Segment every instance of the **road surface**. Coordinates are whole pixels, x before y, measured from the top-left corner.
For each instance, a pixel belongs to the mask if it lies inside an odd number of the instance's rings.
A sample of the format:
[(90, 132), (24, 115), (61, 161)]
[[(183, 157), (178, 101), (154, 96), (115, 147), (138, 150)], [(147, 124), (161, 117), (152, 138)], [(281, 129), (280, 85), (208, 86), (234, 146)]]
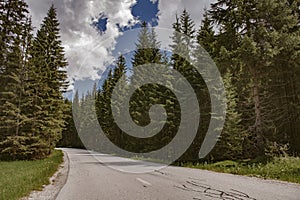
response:
[[(167, 167), (150, 173), (136, 174), (121, 172), (105, 166), (108, 164), (118, 166), (125, 171), (136, 170), (138, 171), (145, 167), (144, 162), (121, 158), (101, 154), (93, 155), (84, 150), (72, 149), (63, 149), (67, 154), (69, 158), (69, 172), (67, 182), (61, 190), (57, 197), (57, 200), (207, 200), (213, 199), (236, 200), (300, 200), (300, 185), (276, 181), (264, 180), (253, 178), (213, 172), (202, 170), (174, 167)], [(103, 162), (99, 162), (95, 157), (100, 157)], [(151, 164), (146, 166), (151, 168)]]

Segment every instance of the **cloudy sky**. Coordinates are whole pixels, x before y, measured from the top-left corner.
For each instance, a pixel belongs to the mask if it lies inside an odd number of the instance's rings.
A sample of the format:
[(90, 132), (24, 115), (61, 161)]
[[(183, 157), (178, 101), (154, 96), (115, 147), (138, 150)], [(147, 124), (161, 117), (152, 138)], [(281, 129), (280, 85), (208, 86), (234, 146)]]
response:
[(106, 66), (114, 60), (112, 53), (116, 46), (119, 37), (126, 31), (139, 27), (139, 21), (145, 21), (154, 26), (165, 28), (170, 28), (174, 22), (176, 13), (180, 14), (185, 7), (189, 12), (196, 23), (196, 27), (200, 26), (204, 8), (209, 8), (210, 3), (214, 0), (25, 0), (29, 6), (33, 21), (33, 25), (38, 29), (52, 2), (57, 9), (58, 16), (61, 26), (61, 37), (69, 64), (68, 71), (69, 80), (94, 80), (99, 79), (102, 71), (104, 71)]

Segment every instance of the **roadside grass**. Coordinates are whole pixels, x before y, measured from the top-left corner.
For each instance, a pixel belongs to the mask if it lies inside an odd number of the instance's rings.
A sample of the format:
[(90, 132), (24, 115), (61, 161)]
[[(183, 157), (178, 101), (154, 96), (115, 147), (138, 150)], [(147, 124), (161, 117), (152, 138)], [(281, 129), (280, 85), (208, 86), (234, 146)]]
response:
[(141, 156), (135, 156), (133, 157), (127, 157), (130, 159), (139, 161), (150, 162), (164, 165), (168, 165), (169, 164), (168, 161), (160, 160), (161, 159), (148, 158)]
[(214, 171), (217, 172), (229, 173), (234, 174), (243, 175), (261, 178), (268, 179), (272, 179), (285, 181), (297, 183), (300, 183), (300, 158), (294, 157), (281, 157), (279, 158), (274, 158), (266, 163), (260, 162), (254, 162), (247, 160), (237, 162), (228, 160), (226, 161), (218, 162), (210, 164), (204, 163), (193, 164), (189, 163), (181, 165), (184, 167), (195, 168)]
[(22, 197), (29, 195), (31, 191), (36, 190), (42, 190), (44, 185), (49, 185), (49, 179), (57, 170), (59, 166), (63, 160), (63, 155), (62, 151), (55, 150), (52, 155), (47, 158), (43, 160), (31, 161), (26, 161), (4, 162), (0, 162), (0, 200), (16, 200)]

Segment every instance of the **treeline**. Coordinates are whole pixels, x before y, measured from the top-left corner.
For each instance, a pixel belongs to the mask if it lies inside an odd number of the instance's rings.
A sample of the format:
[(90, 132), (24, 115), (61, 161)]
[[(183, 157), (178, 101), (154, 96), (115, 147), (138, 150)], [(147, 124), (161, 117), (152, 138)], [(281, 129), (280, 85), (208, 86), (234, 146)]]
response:
[(67, 76), (65, 68), (67, 64), (59, 34), (59, 24), (54, 6), (51, 6), (38, 31), (35, 37), (33, 35), (33, 28), (31, 22), (31, 18), (28, 10), (28, 6), (24, 0), (2, 0), (0, 3), (0, 100), (0, 158), (7, 160), (27, 160), (44, 158), (50, 154), (60, 139), (62, 131), (65, 126), (65, 121), (68, 105), (64, 102), (63, 93), (67, 88), (67, 84), (66, 80)]
[(57, 142), (56, 147), (69, 148), (78, 148), (85, 149), (85, 147), (83, 143), (82, 144), (81, 139), (79, 136), (76, 125), (74, 121), (73, 114), (73, 102), (76, 101), (75, 99), (77, 99), (79, 103), (79, 98), (77, 98), (78, 92), (77, 92), (73, 101), (66, 99), (65, 102), (67, 108), (65, 112), (65, 117), (66, 127), (62, 130), (62, 134), (61, 139)]
[[(213, 150), (205, 159), (216, 160), (254, 158), (261, 156), (300, 155), (300, 82), (299, 51), (300, 47), (299, 26), (299, 1), (291, 0), (246, 0), (240, 1), (220, 0), (216, 3), (212, 4), (210, 9), (206, 11), (200, 29), (196, 28), (194, 22), (186, 10), (178, 17), (173, 25), (174, 33), (171, 37), (174, 42), (171, 46), (173, 53), (170, 57), (165, 53), (160, 51), (160, 45), (153, 30), (143, 23), (132, 61), (133, 66), (131, 74), (123, 84), (125, 88), (130, 87), (138, 80), (139, 74), (135, 72), (137, 66), (152, 63), (168, 65), (182, 74), (192, 86), (199, 101), (201, 119), (199, 123), (200, 127), (196, 137), (191, 146), (179, 160), (184, 161), (193, 161), (198, 160), (198, 153), (213, 113), (211, 113), (211, 101), (206, 84), (199, 73), (194, 70), (192, 65), (181, 55), (188, 55), (195, 62), (204, 64), (203, 56), (196, 57), (201, 53), (201, 49), (190, 49), (189, 44), (194, 42), (205, 48), (217, 65), (222, 75), (227, 97), (227, 112), (225, 124), (222, 134)], [(130, 136), (119, 128), (112, 115), (112, 91), (122, 76), (128, 71), (124, 56), (120, 56), (116, 62), (116, 67), (110, 71), (108, 77), (97, 92), (97, 88), (80, 101), (77, 100), (78, 108), (82, 108), (84, 104), (88, 104), (90, 99), (94, 99), (99, 123), (108, 138), (120, 147), (131, 152), (141, 153), (156, 150), (169, 143), (174, 137), (180, 124), (180, 107), (173, 92), (160, 85), (153, 84), (144, 86), (138, 89), (131, 98), (130, 105), (130, 113), (133, 121), (140, 126), (145, 126), (150, 123), (149, 109), (152, 105), (162, 104), (167, 112), (166, 124), (159, 134), (148, 139), (138, 139)], [(96, 138), (91, 138), (88, 142), (92, 143), (99, 142)], [(174, 149), (170, 149), (166, 154), (173, 154)], [(192, 117), (200, 114), (191, 112)], [(121, 90), (119, 96), (124, 95)], [(88, 113), (83, 114), (87, 117)]]
[[(219, 144), (215, 149), (216, 157), (226, 155), (223, 159), (237, 156), (230, 153), (230, 149), (238, 147), (242, 150), (242, 157), (250, 158), (267, 155), (276, 156), (288, 153), (292, 155), (299, 155), (300, 151), (299, 145), (300, 141), (300, 81), (299, 52), (300, 48), (299, 25), (299, 10), (300, 2), (296, 0), (277, 0), (263, 1), (257, 0), (251, 1), (245, 0), (237, 2), (223, 0), (212, 4), (205, 17), (202, 28), (202, 33), (199, 39), (201, 43), (213, 57), (223, 74), (230, 73), (231, 84), (230, 88), (235, 91), (231, 98), (228, 92), (229, 109), (225, 126), (226, 133), (222, 135)], [(236, 141), (235, 137), (244, 134), (242, 141)], [(234, 113), (235, 119), (230, 116), (230, 112)], [(219, 27), (214, 32), (214, 27)]]

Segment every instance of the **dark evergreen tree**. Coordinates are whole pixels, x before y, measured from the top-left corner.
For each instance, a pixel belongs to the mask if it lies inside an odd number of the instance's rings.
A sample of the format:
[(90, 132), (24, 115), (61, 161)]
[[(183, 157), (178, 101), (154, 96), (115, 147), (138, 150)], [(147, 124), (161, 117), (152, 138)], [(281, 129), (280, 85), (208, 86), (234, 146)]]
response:
[(229, 69), (228, 71), (224, 76), (223, 80), (226, 91), (226, 101), (227, 106), (226, 117), (224, 128), (220, 137), (215, 147), (210, 155), (214, 161), (219, 160), (236, 160), (242, 158), (243, 150), (243, 145), (245, 137), (245, 131), (241, 123), (242, 119), (238, 109), (238, 99), (237, 90), (233, 82), (232, 78), (232, 74)]
[[(120, 80), (120, 79), (126, 72), (126, 62), (124, 56), (120, 55), (118, 59), (115, 64), (116, 64), (114, 70), (110, 69), (108, 76), (100, 88), (97, 93), (96, 100), (96, 110), (99, 124), (100, 124), (102, 129), (107, 137), (115, 144), (125, 149), (126, 142), (123, 136), (124, 134), (115, 122), (112, 112), (112, 106), (114, 106), (120, 111), (124, 105), (116, 105), (116, 102), (111, 102), (113, 101), (112, 96), (113, 90), (115, 89), (116, 85)], [(117, 92), (118, 98), (123, 98), (127, 82), (122, 83), (124, 87), (124, 91), (123, 89)], [(101, 151), (109, 151), (103, 143), (99, 141), (101, 145)], [(118, 152), (113, 152), (116, 153)]]
[[(141, 78), (138, 78), (144, 76), (151, 75), (142, 70), (139, 70), (140, 74), (137, 73), (136, 68), (146, 64), (156, 63), (160, 63), (162, 59), (162, 56), (159, 49), (159, 43), (157, 42), (156, 35), (153, 28), (151, 32), (150, 32), (146, 22), (143, 22), (141, 30), (139, 35), (138, 42), (136, 45), (136, 49), (134, 54), (132, 63), (133, 65), (133, 73), (132, 78), (137, 82), (131, 81), (131, 85), (137, 84)], [(136, 123), (140, 125), (144, 126), (150, 123), (150, 119), (148, 115), (147, 115), (149, 104), (150, 93), (154, 92), (149, 85), (149, 87), (138, 88), (136, 92), (137, 92), (136, 98), (131, 101), (132, 116)]]
[(84, 146), (90, 150), (97, 150), (101, 151), (98, 149), (99, 145), (99, 137), (97, 137), (97, 123), (98, 125), (96, 111), (97, 113), (97, 107), (95, 108), (97, 98), (97, 84), (95, 83), (92, 91), (89, 91), (84, 94), (80, 101), (79, 112), (79, 116), (76, 117), (76, 125), (78, 133), (82, 142)]
[(215, 57), (215, 53), (216, 39), (215, 33), (213, 29), (212, 23), (206, 10), (204, 16), (203, 14), (204, 20), (203, 18), (201, 26), (197, 33), (197, 43), (201, 45), (201, 47), (205, 49), (210, 55), (210, 56)]
[(34, 89), (34, 101), (32, 105), (32, 110), (34, 121), (33, 129), (40, 138), (43, 143), (47, 144), (43, 154), (45, 156), (50, 154), (55, 146), (56, 142), (60, 140), (62, 131), (65, 125), (65, 115), (66, 105), (64, 102), (62, 94), (66, 89), (67, 85), (66, 80), (67, 77), (65, 69), (67, 64), (59, 34), (59, 24), (54, 6), (52, 4), (34, 40), (33, 45), (31, 64), (33, 65), (33, 72), (31, 77), (32, 81), (32, 86)]
[[(58, 142), (57, 146), (60, 147), (82, 148), (84, 148), (84, 146), (82, 143), (77, 131), (77, 127), (75, 125), (73, 115), (79, 114), (71, 111), (73, 111), (73, 109), (79, 109), (78, 107), (74, 108), (77, 105), (79, 105), (79, 100), (78, 91), (77, 91), (73, 100), (73, 104), (75, 104), (72, 110), (72, 102), (68, 100), (65, 100), (65, 102), (68, 107), (68, 108), (64, 114), (66, 117), (66, 126), (62, 132), (62, 137), (60, 141)], [(77, 117), (76, 120), (78, 120)]]
[[(255, 1), (245, 0), (236, 2), (223, 0), (213, 4), (210, 14), (215, 24), (219, 26), (220, 30), (217, 47), (220, 53), (218, 57), (222, 67), (231, 68), (232, 74), (242, 70), (239, 78), (234, 78), (239, 89), (239, 109), (243, 111), (243, 123), (249, 127), (249, 135), (248, 140), (251, 141), (247, 151), (251, 152), (251, 156), (264, 155), (268, 145), (272, 140), (276, 140), (283, 137), (278, 137), (278, 130), (283, 133), (288, 131), (292, 135), (296, 135), (294, 130), (289, 128), (295, 121), (291, 123), (287, 123), (282, 114), (286, 112), (286, 116), (291, 116), (286, 106), (284, 109), (277, 99), (284, 99), (288, 102), (294, 101), (283, 98), (285, 92), (277, 85), (289, 85), (284, 72), (286, 68), (279, 64), (279, 60), (285, 63), (290, 63), (289, 66), (294, 69), (292, 63), (296, 63), (294, 59), (286, 54), (294, 56), (297, 51), (295, 47), (299, 44), (294, 36), (297, 25), (298, 17), (290, 1), (280, 1), (276, 0), (268, 1)], [(292, 112), (296, 115), (289, 119), (298, 119), (299, 114)], [(287, 45), (288, 41), (293, 41), (294, 46)], [(290, 94), (295, 97), (299, 95), (295, 94)]]
[[(148, 63), (154, 63), (155, 60), (153, 60), (153, 49), (158, 48), (153, 45), (156, 45), (156, 41), (154, 37), (155, 37), (154, 32), (151, 36), (153, 38), (150, 38), (150, 36), (149, 30), (146, 22), (143, 22), (142, 24), (140, 34), (139, 32), (138, 42), (136, 45), (136, 49), (134, 57), (132, 62), (134, 67), (137, 66), (139, 66)], [(152, 39), (153, 41), (150, 40)]]
[[(181, 73), (190, 84), (194, 90), (194, 94), (196, 94), (201, 112), (199, 113), (195, 111), (190, 114), (191, 117), (195, 116), (200, 115), (199, 128), (196, 137), (193, 142), (190, 148), (186, 152), (178, 161), (193, 161), (198, 160), (198, 154), (204, 137), (207, 131), (209, 123), (210, 115), (210, 102), (208, 90), (204, 81), (200, 73), (196, 69), (194, 65), (193, 67), (192, 61), (196, 63), (197, 67), (207, 67), (204, 62), (203, 58), (209, 56), (203, 52), (203, 48), (197, 48), (198, 46), (200, 47), (200, 37), (197, 36), (194, 23), (189, 14), (185, 9), (179, 18), (176, 15), (176, 21), (173, 25), (174, 32), (172, 37), (173, 43), (171, 46), (173, 53), (171, 58), (171, 62), (174, 69)], [(180, 113), (177, 109), (176, 114), (177, 117), (180, 121)], [(183, 97), (187, 101), (189, 102), (190, 96)], [(181, 119), (189, 121), (191, 119)]]
[(30, 104), (30, 100), (27, 96), (27, 83), (29, 67), (28, 64), (28, 58), (32, 34), (31, 36), (32, 27), (27, 5), (24, 1), (18, 0), (14, 0), (12, 1), (1, 1), (0, 6), (0, 35), (1, 45), (0, 49), (1, 53), (0, 64), (0, 80), (2, 86), (0, 90), (0, 151), (2, 159), (30, 159), (33, 153), (30, 147), (33, 141), (30, 137), (30, 130), (26, 129), (26, 124), (31, 121), (27, 108)]

